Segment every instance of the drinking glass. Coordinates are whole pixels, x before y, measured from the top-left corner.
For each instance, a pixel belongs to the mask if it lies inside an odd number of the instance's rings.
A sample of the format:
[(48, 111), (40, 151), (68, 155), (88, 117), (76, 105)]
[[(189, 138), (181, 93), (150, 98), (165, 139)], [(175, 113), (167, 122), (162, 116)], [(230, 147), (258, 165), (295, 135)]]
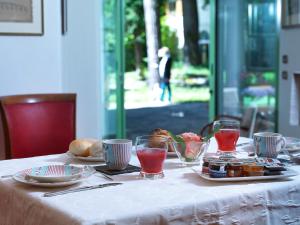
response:
[(235, 152), (236, 148), (236, 144), (238, 139), (240, 135), (240, 125), (239, 121), (233, 120), (219, 120), (214, 122), (213, 127), (214, 133), (215, 131), (214, 136), (218, 145), (218, 149), (219, 153), (223, 154), (224, 153), (231, 153)]
[(141, 177), (145, 178), (146, 179), (153, 179), (160, 178), (164, 177), (163, 168), (163, 164), (165, 159), (166, 159), (168, 148), (168, 138), (164, 136), (152, 135), (144, 135), (142, 136), (138, 136), (136, 139), (136, 151), (141, 167)]

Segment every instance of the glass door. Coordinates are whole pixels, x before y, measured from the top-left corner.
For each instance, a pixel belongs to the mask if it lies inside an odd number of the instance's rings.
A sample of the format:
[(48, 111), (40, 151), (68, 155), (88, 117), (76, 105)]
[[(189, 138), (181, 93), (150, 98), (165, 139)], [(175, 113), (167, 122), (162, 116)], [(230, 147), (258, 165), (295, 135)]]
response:
[(124, 101), (124, 52), (123, 48), (124, 26), (124, 0), (100, 0), (102, 16), (101, 21), (101, 39), (100, 43), (102, 66), (101, 70), (102, 72), (101, 76), (102, 104), (102, 108), (101, 110), (102, 114), (101, 119), (102, 123), (101, 125), (103, 138), (123, 138), (125, 135), (125, 124)]
[(277, 99), (277, 75), (278, 67), (277, 63), (278, 55), (278, 31), (277, 0), (267, 0), (263, 1), (249, 0), (216, 0), (216, 86), (216, 114), (224, 114), (245, 117), (248, 108), (255, 108), (258, 112), (256, 121), (255, 130), (275, 130)]
[(217, 106), (216, 95), (217, 86), (216, 77), (216, 1), (218, 0), (211, 0), (210, 3), (210, 36), (209, 57), (209, 65), (210, 73), (209, 84), (210, 88), (209, 113), (209, 120), (213, 121), (216, 115), (216, 104)]

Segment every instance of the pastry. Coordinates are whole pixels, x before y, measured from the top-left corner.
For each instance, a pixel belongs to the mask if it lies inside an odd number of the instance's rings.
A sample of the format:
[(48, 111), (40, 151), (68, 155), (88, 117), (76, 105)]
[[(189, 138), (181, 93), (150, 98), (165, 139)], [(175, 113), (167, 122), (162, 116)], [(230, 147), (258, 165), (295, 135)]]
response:
[(98, 140), (94, 139), (76, 139), (71, 142), (69, 146), (69, 152), (76, 156), (87, 157), (91, 154), (90, 153), (89, 148)]
[(102, 141), (98, 141), (94, 143), (88, 148), (89, 154), (89, 156), (96, 157), (103, 157), (104, 155), (102, 147)]
[(151, 134), (152, 136), (150, 142), (151, 147), (159, 147), (160, 145), (160, 136), (165, 137), (167, 137), (169, 142), (168, 145), (168, 152), (175, 152), (174, 148), (172, 144), (172, 140), (173, 142), (174, 140), (172, 136), (167, 130), (163, 130), (163, 129), (158, 128), (154, 130), (153, 130)]

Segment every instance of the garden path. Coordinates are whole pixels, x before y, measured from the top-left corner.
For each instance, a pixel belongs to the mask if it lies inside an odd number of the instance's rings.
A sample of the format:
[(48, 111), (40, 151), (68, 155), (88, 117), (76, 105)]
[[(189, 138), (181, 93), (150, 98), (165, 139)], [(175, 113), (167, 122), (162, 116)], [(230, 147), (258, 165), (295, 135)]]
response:
[(173, 104), (157, 107), (148, 107), (133, 109), (127, 109), (126, 112), (127, 134), (127, 138), (134, 140), (136, 136), (150, 133), (153, 129), (158, 128), (166, 129), (170, 131), (174, 134), (179, 134), (185, 132), (193, 132), (198, 133), (203, 126), (208, 123), (208, 103), (204, 102), (195, 102), (191, 103)]

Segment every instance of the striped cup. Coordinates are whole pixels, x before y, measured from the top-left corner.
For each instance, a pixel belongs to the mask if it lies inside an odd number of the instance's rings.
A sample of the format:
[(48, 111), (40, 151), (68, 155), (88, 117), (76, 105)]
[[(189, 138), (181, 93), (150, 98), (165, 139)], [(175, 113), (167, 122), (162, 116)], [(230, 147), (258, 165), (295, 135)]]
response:
[(269, 132), (259, 132), (261, 133), (256, 133), (253, 135), (255, 151), (257, 156), (260, 157), (277, 158), (278, 154), (281, 150), (286, 145), (286, 141), (284, 137), (281, 134)]
[(107, 165), (110, 170), (122, 170), (126, 168), (131, 158), (132, 142), (131, 140), (123, 139), (111, 139), (107, 140), (103, 140), (103, 146), (105, 158), (105, 161)]

